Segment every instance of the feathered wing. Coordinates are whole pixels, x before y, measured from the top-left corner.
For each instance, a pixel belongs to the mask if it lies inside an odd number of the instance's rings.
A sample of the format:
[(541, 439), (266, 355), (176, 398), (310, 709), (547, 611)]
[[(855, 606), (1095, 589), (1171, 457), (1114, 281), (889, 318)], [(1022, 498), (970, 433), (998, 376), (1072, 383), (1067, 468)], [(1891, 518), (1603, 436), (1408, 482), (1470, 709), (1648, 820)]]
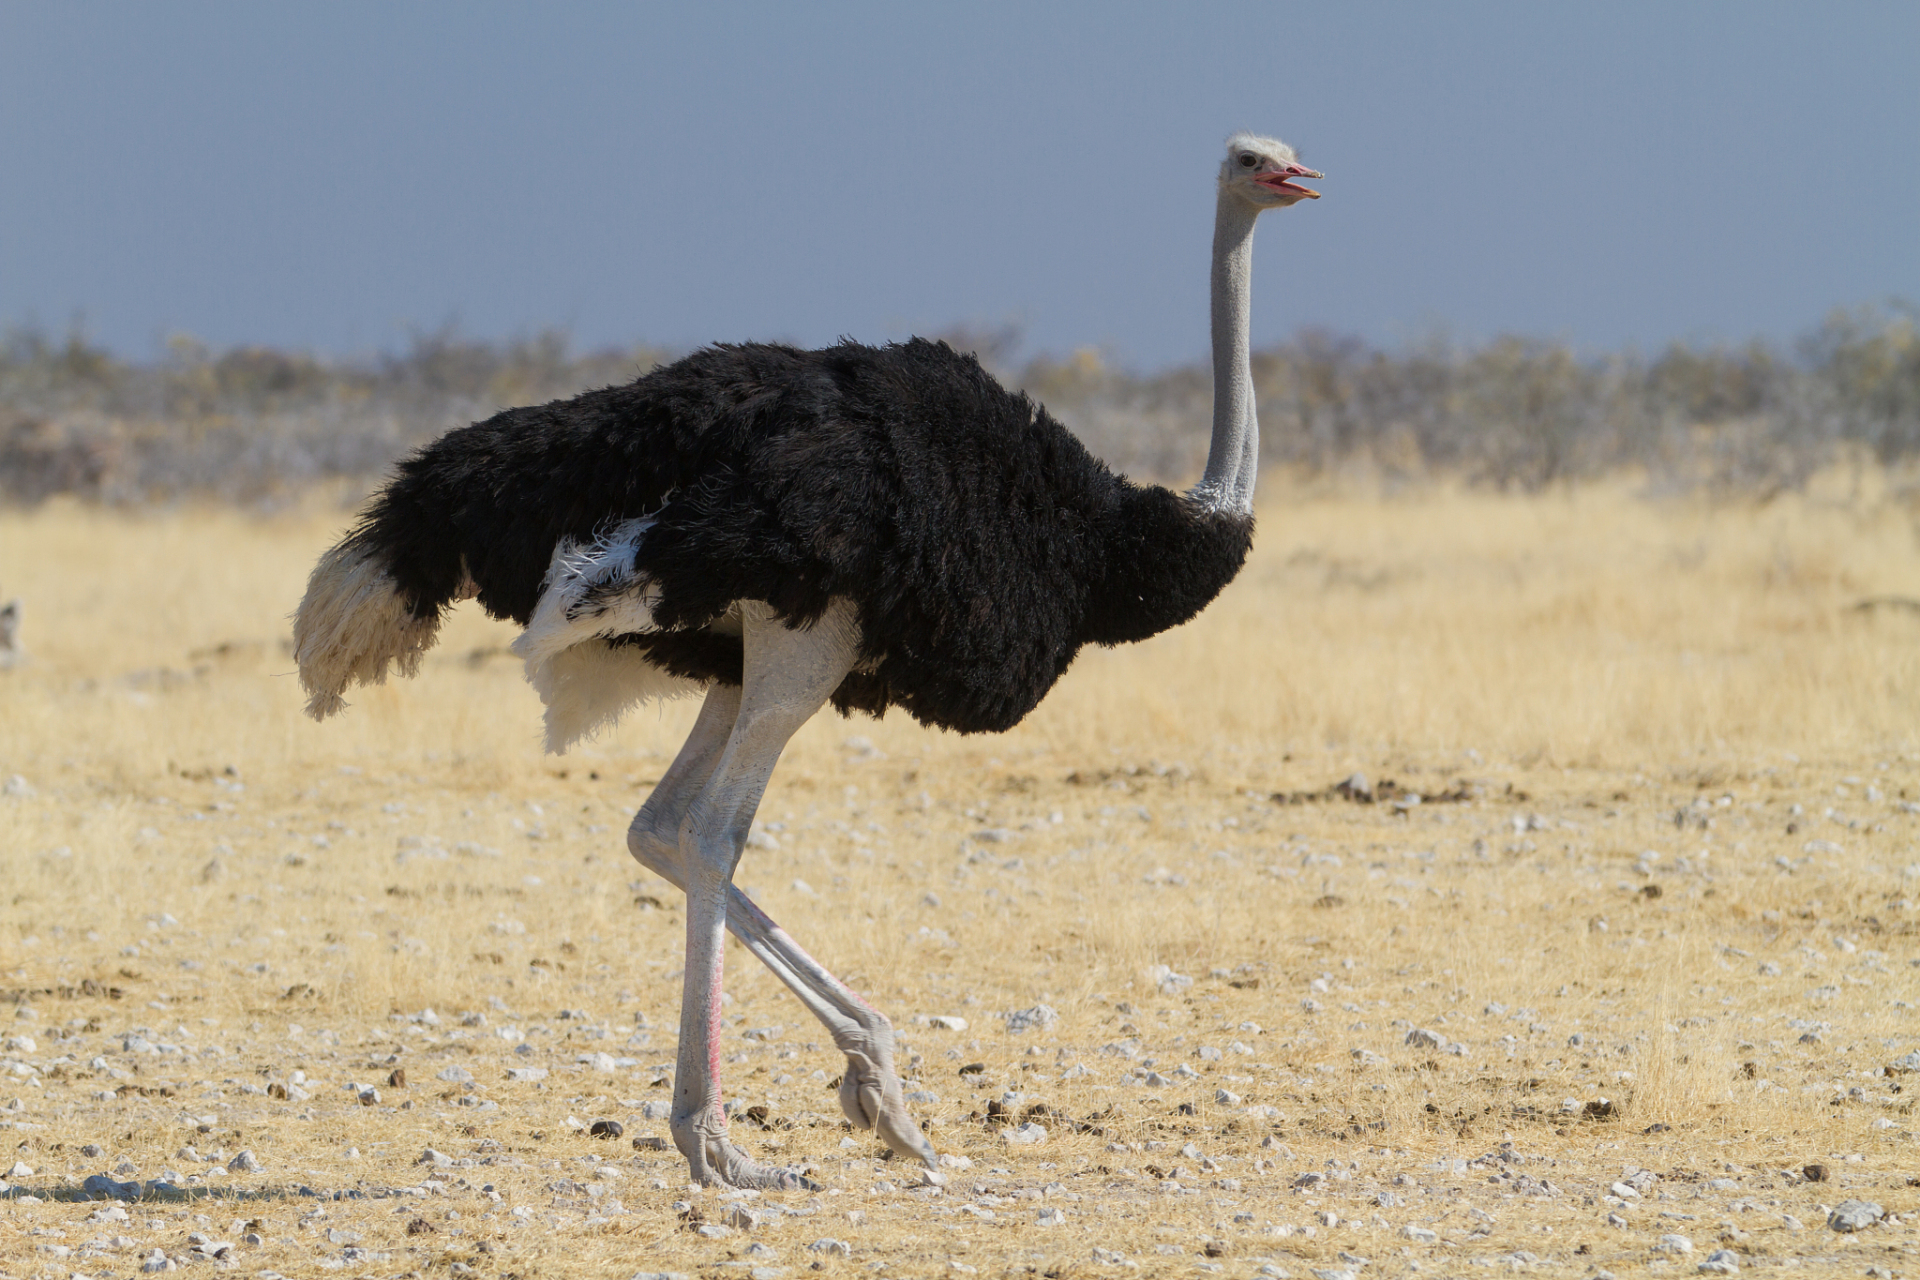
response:
[(563, 538), (556, 547), (531, 620), (511, 648), (524, 661), (527, 678), (545, 704), (546, 750), (561, 755), (575, 742), (613, 724), (636, 703), (697, 693), (701, 684), (672, 674), (647, 660), (640, 647), (612, 644), (616, 638), (657, 631), (651, 610), (659, 595), (656, 585), (634, 570), (637, 548), (655, 522), (650, 516), (622, 521), (585, 545)]

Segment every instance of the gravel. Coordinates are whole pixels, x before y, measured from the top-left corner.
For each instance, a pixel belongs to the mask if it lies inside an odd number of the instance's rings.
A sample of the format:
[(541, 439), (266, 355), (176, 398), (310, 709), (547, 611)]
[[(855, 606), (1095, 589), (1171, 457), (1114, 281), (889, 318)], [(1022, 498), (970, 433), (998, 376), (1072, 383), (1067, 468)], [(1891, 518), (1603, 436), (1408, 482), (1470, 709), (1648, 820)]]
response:
[(1043, 1030), (1053, 1026), (1060, 1020), (1057, 1011), (1045, 1004), (1038, 1004), (1026, 1009), (1008, 1012), (1004, 1016), (1008, 1035), (1022, 1034), (1031, 1030)]
[[(1539, 1008), (1510, 1010), (1485, 994), (1515, 995), (1503, 987), (1455, 998), (1443, 1018), (1409, 983), (1406, 1001), (1369, 971), (1377, 961), (1368, 955), (1343, 962), (1337, 937), (1310, 964), (1320, 972), (1309, 1007), (1325, 1012), (1318, 1028), (1286, 1007), (1300, 992), (1294, 977), (1276, 970), (1255, 981), (1256, 965), (1209, 969), (1205, 960), (1189, 966), (1195, 978), (1166, 969), (1112, 997), (1112, 1015), (1097, 1027), (1087, 1023), (1087, 1009), (1068, 998), (1059, 1013), (1045, 1003), (996, 1015), (971, 1008), (973, 1043), (965, 1040), (969, 1020), (955, 1015), (922, 1015), (900, 1039), (898, 1053), (918, 1115), (931, 1119), (943, 1169), (967, 1169), (969, 1149), (979, 1172), (941, 1197), (926, 1194), (936, 1176), (874, 1161), (878, 1149), (869, 1133), (842, 1138), (828, 1077), (836, 1068), (829, 1045), (804, 1045), (790, 1031), (784, 1044), (754, 995), (743, 995), (728, 1016), (739, 1068), (728, 1076), (755, 1089), (746, 1097), (769, 1108), (765, 1137), (743, 1117), (738, 1121), (747, 1141), (766, 1143), (779, 1161), (818, 1163), (820, 1179), (867, 1193), (866, 1220), (852, 1219), (855, 1232), (949, 1215), (959, 1241), (1013, 1238), (1045, 1226), (1063, 1247), (1084, 1249), (1114, 1228), (1113, 1206), (1165, 1205), (1170, 1219), (1185, 1211), (1218, 1215), (1208, 1232), (1181, 1236), (1186, 1270), (1225, 1268), (1223, 1277), (1286, 1274), (1265, 1258), (1291, 1250), (1317, 1255), (1317, 1276), (1377, 1276), (1406, 1266), (1393, 1254), (1447, 1250), (1449, 1272), (1482, 1266), (1501, 1271), (1591, 1265), (1538, 1236), (1543, 1256), (1501, 1251), (1527, 1215), (1542, 1211), (1594, 1228), (1602, 1217), (1623, 1235), (1587, 1236), (1598, 1253), (1623, 1259), (1652, 1247), (1674, 1274), (1693, 1266), (1706, 1275), (1738, 1275), (1747, 1240), (1781, 1242), (1783, 1251), (1818, 1252), (1820, 1247), (1775, 1200), (1770, 1211), (1758, 1207), (1802, 1180), (1801, 1166), (1744, 1169), (1724, 1163), (1731, 1152), (1689, 1155), (1676, 1148), (1679, 1134), (1648, 1141), (1646, 1123), (1592, 1109), (1601, 1087), (1629, 1096), (1633, 1068), (1645, 1069), (1644, 1049), (1634, 1047), (1632, 1010), (1595, 1029), (1600, 1017), (1548, 991), (1532, 996)], [(10, 1022), (3, 1040), (7, 1055), (37, 1061), (0, 1064), (21, 1078), (20, 1101), (0, 1093), (0, 1127), (29, 1131), (54, 1118), (50, 1102), (63, 1087), (79, 1101), (103, 1084), (123, 1111), (143, 1106), (171, 1115), (160, 1139), (135, 1145), (115, 1131), (106, 1148), (76, 1141), (108, 1135), (96, 1118), (61, 1135), (86, 1162), (70, 1172), (57, 1155), (38, 1155), (41, 1171), (20, 1160), (10, 1171), (15, 1180), (35, 1179), (39, 1195), (55, 1200), (82, 1191), (101, 1203), (74, 1207), (101, 1236), (122, 1229), (141, 1239), (113, 1264), (85, 1265), (91, 1241), (65, 1240), (84, 1274), (124, 1274), (157, 1257), (156, 1269), (192, 1269), (234, 1245), (227, 1267), (246, 1258), (258, 1237), (269, 1251), (287, 1245), (291, 1224), (271, 1221), (272, 1208), (201, 1206), (206, 1238), (190, 1246), (173, 1233), (159, 1238), (166, 1249), (149, 1254), (148, 1212), (191, 1217), (186, 1201), (241, 1188), (219, 1174), (263, 1174), (254, 1150), (228, 1155), (239, 1143), (231, 1124), (260, 1146), (274, 1175), (352, 1186), (361, 1177), (368, 1197), (393, 1198), (430, 1221), (439, 1244), (463, 1233), (494, 1233), (495, 1223), (475, 1228), (475, 1220), (497, 1218), (498, 1229), (529, 1226), (527, 1234), (589, 1230), (627, 1212), (612, 1193), (623, 1192), (637, 1216), (656, 1210), (684, 1184), (685, 1167), (662, 1134), (670, 1115), (672, 1031), (649, 1024), (640, 1012), (606, 1019), (534, 1007), (541, 997), (523, 990), (521, 1014), (496, 1004), (491, 1015), (433, 1017), (406, 1015), (358, 1028), (347, 1014), (322, 1012), (311, 995), (281, 995), (294, 977), (322, 976), (290, 970), (275, 974), (267, 997), (309, 1025), (242, 1032), (231, 1018), (221, 1031), (215, 1019), (138, 1012), (138, 1001), (123, 1005), (126, 1020), (74, 1034), (80, 1022), (47, 1015), (30, 1028)], [(1825, 1188), (1802, 1187), (1791, 1206), (1804, 1215), (1816, 1195), (1830, 1202), (1845, 1190), (1866, 1191), (1887, 1168), (1884, 1153), (1865, 1144), (1896, 1141), (1871, 1131), (1877, 1107), (1895, 1115), (1889, 1094), (1903, 1073), (1920, 1071), (1920, 1051), (1900, 1057), (1890, 1041), (1879, 1054), (1841, 1061), (1829, 1049), (1792, 1048), (1793, 1036), (1811, 1025), (1782, 1015), (1785, 1026), (1743, 1032), (1755, 1041), (1740, 1048), (1756, 1065), (1745, 1082), (1765, 1099), (1795, 1103), (1767, 1075), (1808, 1093), (1807, 1108), (1835, 1104), (1834, 1114), (1856, 1119), (1867, 1168), (1837, 1149), (1840, 1139), (1809, 1130), (1797, 1158), (1832, 1160), (1832, 1170), (1806, 1165), (1804, 1178), (1824, 1181)], [(1475, 1084), (1447, 1052), (1453, 1032), (1471, 1042), (1475, 1057), (1507, 1057), (1516, 1071), (1523, 1053), (1545, 1080), (1528, 1105), (1480, 1123), (1511, 1126), (1507, 1144), (1479, 1158), (1430, 1161), (1393, 1148), (1428, 1127), (1446, 1125), (1458, 1088)], [(682, 1244), (711, 1250), (692, 1230), (717, 1239), (737, 1258), (772, 1264), (777, 1256), (752, 1247), (766, 1239), (800, 1260), (804, 1247), (831, 1269), (854, 1250), (844, 1241), (798, 1234), (799, 1218), (811, 1218), (813, 1230), (840, 1225), (850, 1201), (733, 1201), (710, 1192), (692, 1194), (705, 1217), (680, 1229)], [(1345, 1082), (1360, 1091), (1391, 1092), (1416, 1061), (1432, 1074), (1433, 1095), (1444, 1109), (1402, 1131), (1400, 1119), (1350, 1145), (1329, 1146), (1324, 1130), (1341, 1128), (1324, 1091)], [(331, 1204), (333, 1222), (302, 1223), (302, 1238), (329, 1241), (322, 1265), (359, 1263), (390, 1243), (376, 1218), (361, 1218)], [(1885, 973), (1888, 959), (1862, 949), (1859, 966), (1879, 987), (1822, 971), (1837, 989), (1878, 1010), (1890, 995), (1907, 996)], [(128, 968), (160, 970), (184, 985), (160, 937), (181, 938), (200, 923), (182, 906), (185, 920), (137, 936), (140, 959), (124, 952)], [(282, 1132), (305, 1132), (304, 1124), (318, 1133), (339, 1128), (368, 1153), (363, 1157), (341, 1137), (330, 1155), (352, 1163), (339, 1166), (280, 1140)], [(488, 1095), (503, 1077), (527, 1084), (514, 1097), (528, 1114), (488, 1135)], [(1880, 1206), (1850, 1199), (1829, 1212), (1830, 1230), (1855, 1233), (1888, 1221)], [(1088, 1143), (1105, 1149), (1112, 1173), (1075, 1170), (1080, 1124), (1055, 1118), (1065, 1111), (1095, 1127)], [(1569, 1123), (1614, 1153), (1579, 1159), (1544, 1134)], [(962, 1116), (1004, 1089), (1010, 1098), (985, 1126)], [(208, 1156), (188, 1147), (172, 1160), (188, 1177), (167, 1172), (147, 1183), (168, 1153), (188, 1138), (208, 1148)], [(1824, 1037), (1835, 1046), (1861, 1038), (1832, 1008), (1821, 1008), (1836, 1025)], [(1036, 978), (1009, 986), (1029, 999), (1051, 998), (1049, 982)], [(181, 1205), (157, 1211), (136, 1203), (160, 1188)], [(1283, 1119), (1301, 1154), (1297, 1157), (1268, 1131)], [(1267, 1032), (1241, 1018), (1267, 1007), (1278, 1009)], [(1615, 943), (1629, 934), (1616, 907), (1614, 929), (1594, 945)], [(1368, 1242), (1380, 1261), (1372, 1265), (1342, 1250)], [(1657, 1160), (1671, 1182), (1621, 1160)], [(1582, 1191), (1601, 1188), (1612, 1199), (1581, 1209)], [(367, 1138), (418, 1135), (388, 1152)], [(1532, 1137), (1554, 1152), (1551, 1157), (1515, 1151)], [(365, 1227), (365, 1254), (348, 1258), (344, 1251), (360, 1247), (356, 1233), (327, 1230)], [(916, 1084), (922, 1079), (939, 1079), (951, 1105)], [(1121, 1267), (1127, 1256), (1101, 1249), (1094, 1261)], [(1702, 1259), (1687, 1235), (1658, 1233), (1664, 1228), (1701, 1233)], [(566, 998), (611, 1004), (611, 990)], [(262, 1214), (261, 1230), (243, 1234), (242, 1225), (251, 1213)], [(474, 1255), (466, 1275), (487, 1275), (487, 1262)], [(18, 1155), (49, 1150), (50, 1143), (19, 1143)], [(992, 1043), (1000, 1026), (1027, 1041)], [(301, 1188), (296, 1193), (320, 1199), (350, 1194)], [(988, 1269), (986, 1252), (957, 1255)], [(428, 1138), (448, 1142), (452, 1152), (420, 1146)], [(537, 1127), (542, 1146), (526, 1145), (525, 1132)], [(653, 1004), (622, 994), (620, 1008)], [(938, 1008), (947, 996), (935, 993), (920, 1006)], [(617, 1147), (585, 1140), (587, 1135), (619, 1140)], [(1812, 941), (1829, 952), (1836, 948), (1824, 936)], [(268, 1054), (255, 1072), (249, 1054)], [(465, 1065), (450, 1065), (441, 1054), (457, 1054)], [(1306, 1265), (1282, 1258), (1297, 1276)], [(247, 873), (235, 859), (228, 878)], [(1138, 1084), (1169, 1092), (1153, 1098)], [(409, 1070), (417, 1086), (402, 1093)], [(788, 1263), (796, 1274), (813, 1261)], [(1481, 1209), (1502, 1215), (1499, 1227)], [(1565, 1117), (1552, 1115), (1563, 1096)], [(410, 1173), (407, 1149), (419, 1157)], [(184, 1235), (190, 1222), (167, 1228)], [(1806, 1076), (1790, 1073), (1804, 1060)]]
[(142, 1188), (138, 1181), (119, 1182), (101, 1173), (87, 1177), (82, 1184), (82, 1190), (90, 1195), (105, 1195), (117, 1200), (135, 1200), (140, 1197)]
[(1833, 1209), (1828, 1222), (1829, 1227), (1837, 1232), (1854, 1233), (1868, 1229), (1880, 1221), (1886, 1213), (1880, 1204), (1850, 1198), (1843, 1201)]
[(741, 1230), (750, 1231), (760, 1227), (773, 1219), (771, 1215), (743, 1204), (733, 1204), (726, 1209), (721, 1218), (727, 1225)]

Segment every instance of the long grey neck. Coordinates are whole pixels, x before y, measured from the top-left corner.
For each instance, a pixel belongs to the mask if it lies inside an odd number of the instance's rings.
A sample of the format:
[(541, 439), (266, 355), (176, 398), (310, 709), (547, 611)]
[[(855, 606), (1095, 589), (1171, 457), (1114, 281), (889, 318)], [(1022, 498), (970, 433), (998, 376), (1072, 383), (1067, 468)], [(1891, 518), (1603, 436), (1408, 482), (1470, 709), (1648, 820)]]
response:
[(1205, 474), (1190, 495), (1212, 510), (1250, 513), (1258, 460), (1258, 433), (1250, 359), (1250, 285), (1252, 238), (1259, 210), (1224, 188), (1218, 198), (1211, 278), (1211, 333), (1213, 368), (1213, 419), (1210, 449)]

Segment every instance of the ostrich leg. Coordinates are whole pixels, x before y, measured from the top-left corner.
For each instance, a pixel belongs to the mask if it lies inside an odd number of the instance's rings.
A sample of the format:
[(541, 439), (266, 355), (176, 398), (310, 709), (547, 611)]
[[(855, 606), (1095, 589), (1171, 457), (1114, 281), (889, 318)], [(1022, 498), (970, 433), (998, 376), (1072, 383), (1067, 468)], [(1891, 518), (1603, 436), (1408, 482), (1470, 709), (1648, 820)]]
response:
[(929, 1170), (937, 1169), (937, 1154), (905, 1106), (901, 1082), (893, 1064), (892, 1028), (887, 1019), (810, 956), (782, 928), (736, 889), (729, 913), (730, 927), (738, 917), (737, 937), (792, 989), (829, 1030), (837, 1047), (846, 1055), (847, 1065), (839, 1089), (840, 1108), (855, 1127), (875, 1130), (895, 1154), (919, 1160)]
[(731, 880), (755, 811), (786, 742), (826, 700), (858, 658), (858, 633), (850, 607), (835, 608), (812, 627), (795, 631), (772, 619), (764, 607), (743, 609), (744, 676), (738, 711), (710, 775), (679, 825), (679, 851), (687, 898), (686, 962), (671, 1131), (697, 1182), (790, 1190), (811, 1185), (794, 1173), (757, 1164), (728, 1142), (719, 1089), (719, 1042), (724, 929), (728, 923)]
[[(727, 928), (823, 1023), (847, 1061), (839, 1093), (842, 1110), (857, 1128), (874, 1129), (896, 1154), (918, 1159), (930, 1169), (938, 1167), (934, 1150), (906, 1108), (899, 1078), (892, 1062), (892, 1028), (887, 1019), (810, 956), (735, 885), (728, 884)], [(741, 689), (717, 684), (711, 688), (686, 743), (635, 818), (628, 833), (628, 847), (635, 859), (684, 891), (686, 887), (676, 836), (688, 808), (707, 783), (739, 712)]]

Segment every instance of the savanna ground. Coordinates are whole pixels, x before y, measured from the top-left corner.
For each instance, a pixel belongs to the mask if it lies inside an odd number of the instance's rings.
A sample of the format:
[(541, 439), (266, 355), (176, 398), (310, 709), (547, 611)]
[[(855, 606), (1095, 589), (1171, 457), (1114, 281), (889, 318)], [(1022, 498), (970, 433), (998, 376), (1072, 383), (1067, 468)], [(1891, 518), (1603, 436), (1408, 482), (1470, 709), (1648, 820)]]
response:
[[(512, 633), (463, 606), (417, 680), (360, 692), (350, 713), (321, 727), (303, 718), (285, 638), (307, 567), (346, 521), (337, 508), (263, 520), (216, 509), (124, 516), (68, 504), (0, 514), (0, 592), (24, 598), (28, 664), (0, 673), (0, 1178), (0, 1275), (134, 1274), (233, 1244), (221, 1265), (285, 1275), (920, 1275), (1477, 1274), (1476, 1269), (1693, 1275), (1715, 1250), (1748, 1274), (1916, 1272), (1915, 1048), (1919, 1048), (1920, 549), (1906, 508), (1871, 491), (1734, 504), (1648, 500), (1617, 484), (1522, 498), (1433, 490), (1386, 501), (1271, 483), (1246, 573), (1196, 622), (1141, 646), (1085, 654), (1036, 715), (998, 739), (822, 715), (798, 735), (775, 779), (738, 878), (782, 922), (893, 1017), (914, 1106), (952, 1167), (936, 1189), (840, 1121), (828, 1037), (744, 951), (729, 949), (726, 1076), (736, 1139), (767, 1159), (812, 1167), (820, 1193), (754, 1196), (690, 1188), (661, 1118), (674, 1056), (682, 914), (674, 892), (624, 855), (623, 827), (692, 721), (691, 703), (646, 712), (566, 758), (539, 754), (537, 701), (504, 648)], [(148, 1192), (121, 1210), (79, 1200), (81, 1180), (100, 1173)], [(1889, 1215), (1857, 1235), (1829, 1229), (1829, 1209), (1854, 1197)]]

